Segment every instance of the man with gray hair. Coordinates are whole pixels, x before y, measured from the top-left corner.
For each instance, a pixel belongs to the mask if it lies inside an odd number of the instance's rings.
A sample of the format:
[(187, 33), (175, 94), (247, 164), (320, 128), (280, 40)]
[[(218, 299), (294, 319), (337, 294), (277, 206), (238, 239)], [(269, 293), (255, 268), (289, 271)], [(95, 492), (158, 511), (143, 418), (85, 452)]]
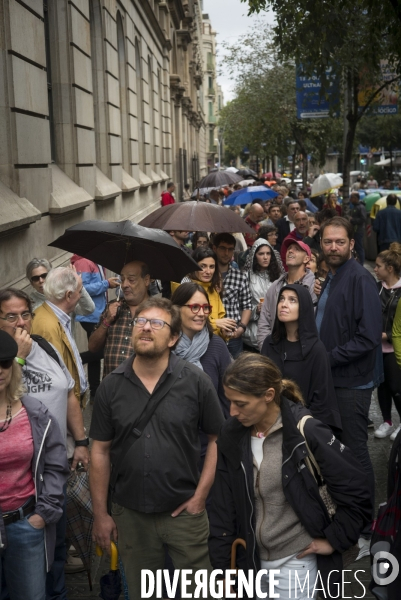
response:
[[(33, 258), (28, 264), (26, 268), (26, 276), (34, 290), (30, 295), (30, 298), (32, 302), (32, 310), (34, 311), (45, 302), (44, 287), (47, 275), (52, 268), (52, 264), (45, 258)], [(92, 314), (96, 307), (88, 292), (83, 287), (81, 297), (71, 317), (71, 329), (73, 337), (75, 338), (75, 316), (78, 315), (84, 316)]]
[(87, 381), (80, 355), (71, 331), (71, 315), (80, 299), (83, 287), (81, 278), (70, 267), (58, 267), (49, 272), (45, 280), (44, 291), (46, 301), (36, 310), (31, 333), (40, 335), (54, 346), (61, 355), (67, 368), (75, 382), (74, 391), (75, 395), (81, 403), (87, 388)]

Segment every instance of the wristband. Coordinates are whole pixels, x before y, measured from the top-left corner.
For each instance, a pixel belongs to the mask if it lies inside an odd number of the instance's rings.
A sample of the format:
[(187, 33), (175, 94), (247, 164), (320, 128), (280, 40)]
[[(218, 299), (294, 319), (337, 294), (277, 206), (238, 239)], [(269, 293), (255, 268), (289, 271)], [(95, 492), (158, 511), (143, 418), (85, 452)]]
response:
[(27, 363), (26, 362), (25, 359), (19, 357), (15, 357), (15, 361), (19, 364), (23, 366)]
[(111, 324), (104, 320), (102, 322), (102, 326), (107, 329), (108, 328), (109, 328)]
[(243, 328), (244, 332), (246, 331), (247, 327), (247, 325), (246, 325), (241, 322), (238, 323), (238, 327), (239, 327)]
[(89, 446), (89, 438), (85, 438), (82, 440), (75, 440), (75, 447), (86, 446), (86, 447)]

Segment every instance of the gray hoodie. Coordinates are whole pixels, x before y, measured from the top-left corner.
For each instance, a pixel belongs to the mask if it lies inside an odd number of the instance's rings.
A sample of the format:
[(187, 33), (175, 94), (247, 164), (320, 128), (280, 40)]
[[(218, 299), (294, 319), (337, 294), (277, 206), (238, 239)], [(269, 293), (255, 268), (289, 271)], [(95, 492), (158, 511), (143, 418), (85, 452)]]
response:
[[(259, 319), (257, 337), (259, 350), (261, 350), (264, 341), (272, 332), (275, 319), (277, 302), (280, 290), (287, 284), (288, 273), (284, 273), (279, 279), (272, 283), (266, 293)], [(311, 295), (314, 306), (317, 304), (317, 298), (314, 293), (315, 275), (307, 268), (304, 277), (295, 283), (299, 283), (308, 288)]]

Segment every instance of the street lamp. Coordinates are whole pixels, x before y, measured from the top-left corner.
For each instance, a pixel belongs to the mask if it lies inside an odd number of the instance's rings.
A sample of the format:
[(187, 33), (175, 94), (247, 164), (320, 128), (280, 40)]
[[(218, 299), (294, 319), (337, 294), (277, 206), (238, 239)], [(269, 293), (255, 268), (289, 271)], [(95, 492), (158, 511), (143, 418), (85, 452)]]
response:
[(218, 167), (220, 170), (221, 164), (221, 149), (220, 140), (217, 138), (215, 138), (215, 142), (219, 143), (218, 144)]

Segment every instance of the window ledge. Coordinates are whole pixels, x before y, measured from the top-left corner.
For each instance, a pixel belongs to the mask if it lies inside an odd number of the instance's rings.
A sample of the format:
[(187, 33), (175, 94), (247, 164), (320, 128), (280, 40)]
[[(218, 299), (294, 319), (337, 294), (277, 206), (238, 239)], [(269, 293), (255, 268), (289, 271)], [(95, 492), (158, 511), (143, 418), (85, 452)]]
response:
[(135, 179), (127, 172), (123, 169), (122, 170), (122, 194), (134, 191), (140, 188), (141, 186), (139, 182)]
[(50, 167), (52, 171), (52, 187), (53, 191), (50, 196), (49, 213), (52, 215), (60, 215), (85, 208), (93, 202), (93, 197), (81, 187), (69, 178), (67, 174), (62, 171), (57, 165), (53, 164)]
[(95, 189), (95, 202), (101, 202), (112, 199), (116, 197), (121, 194), (122, 190), (112, 181), (96, 166), (95, 169), (96, 182)]
[(166, 174), (162, 169), (160, 172), (160, 176), (162, 180), (162, 181), (166, 181), (170, 180), (170, 176)]
[(139, 171), (139, 177), (140, 187), (147, 187), (153, 184), (154, 182), (144, 173), (140, 170)]
[(0, 183), (0, 234), (13, 233), (13, 230), (18, 230), (29, 227), (30, 224), (42, 218), (41, 212), (29, 202), (26, 198), (22, 197), (22, 198), (1, 182)]
[(153, 184), (157, 184), (163, 181), (162, 177), (155, 172), (156, 171), (151, 170), (150, 173)]

